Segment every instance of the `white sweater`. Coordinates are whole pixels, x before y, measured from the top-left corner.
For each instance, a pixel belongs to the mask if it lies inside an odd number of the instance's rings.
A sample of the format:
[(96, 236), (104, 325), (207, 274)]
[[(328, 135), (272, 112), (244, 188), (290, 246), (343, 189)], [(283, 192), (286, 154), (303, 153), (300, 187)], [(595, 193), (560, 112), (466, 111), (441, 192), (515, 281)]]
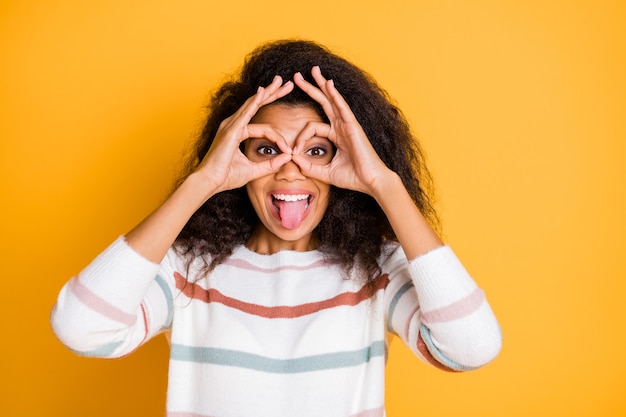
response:
[(59, 339), (71, 349), (82, 355), (110, 358), (128, 354), (150, 338), (164, 331), (172, 332), (167, 407), (167, 417), (295, 417), (371, 417), (384, 415), (384, 371), (388, 346), (392, 335), (397, 335), (421, 360), (444, 369), (460, 371), (477, 368), (492, 360), (500, 350), (501, 338), (497, 322), (484, 296), (448, 246), (443, 246), (408, 263), (400, 246), (389, 242), (389, 255), (380, 261), (382, 272), (376, 283), (377, 292), (371, 299), (359, 278), (346, 279), (340, 265), (326, 262), (319, 251), (302, 252), (284, 251), (271, 255), (259, 255), (242, 246), (205, 278), (198, 278), (199, 261), (188, 270), (172, 249), (160, 265), (148, 262), (119, 238), (83, 271), (64, 286), (52, 313), (52, 326)]

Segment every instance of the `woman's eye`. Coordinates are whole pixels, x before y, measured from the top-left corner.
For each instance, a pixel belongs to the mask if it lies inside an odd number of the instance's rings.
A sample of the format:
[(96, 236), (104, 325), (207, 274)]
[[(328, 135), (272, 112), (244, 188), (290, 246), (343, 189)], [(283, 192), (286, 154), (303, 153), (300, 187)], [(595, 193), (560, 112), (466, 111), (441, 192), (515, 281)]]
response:
[(309, 155), (315, 157), (321, 157), (327, 154), (327, 150), (325, 148), (319, 147), (313, 147), (305, 152), (306, 155)]
[(262, 155), (267, 156), (273, 156), (278, 154), (279, 152), (277, 148), (268, 145), (264, 145), (257, 148), (257, 152)]

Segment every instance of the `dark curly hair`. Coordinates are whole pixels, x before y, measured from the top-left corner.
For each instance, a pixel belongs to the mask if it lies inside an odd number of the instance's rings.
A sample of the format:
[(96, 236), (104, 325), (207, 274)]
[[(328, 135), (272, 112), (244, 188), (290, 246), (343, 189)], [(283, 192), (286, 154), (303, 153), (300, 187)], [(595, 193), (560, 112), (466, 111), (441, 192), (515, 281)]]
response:
[[(301, 40), (282, 40), (265, 44), (257, 48), (246, 58), (241, 70), (215, 92), (208, 107), (208, 117), (179, 183), (196, 168), (210, 148), (221, 121), (232, 115), (248, 98), (256, 93), (258, 87), (268, 85), (276, 74), (289, 81), (299, 71), (306, 80), (316, 85), (310, 74), (312, 66), (319, 66), (327, 79), (331, 79), (352, 110), (382, 161), (400, 176), (408, 192), (422, 213), (432, 226), (438, 229), (439, 221), (432, 203), (432, 181), (425, 164), (424, 155), (405, 118), (388, 96), (367, 73), (317, 43)], [(355, 267), (361, 272), (365, 283), (371, 287), (380, 271), (377, 261), (382, 253), (384, 240), (396, 240), (395, 234), (381, 208), (372, 197), (359, 192), (331, 187), (328, 208), (322, 220), (314, 232), (321, 252), (327, 257), (339, 260), (347, 274)], [(177, 238), (174, 246), (178, 253), (185, 256), (189, 264), (199, 255), (205, 260), (206, 273), (232, 254), (234, 248), (248, 241), (259, 221), (244, 187), (217, 194), (208, 200), (190, 219)], [(292, 92), (275, 103), (293, 106), (308, 106), (316, 110), (323, 120), (328, 120), (318, 103), (296, 86)]]

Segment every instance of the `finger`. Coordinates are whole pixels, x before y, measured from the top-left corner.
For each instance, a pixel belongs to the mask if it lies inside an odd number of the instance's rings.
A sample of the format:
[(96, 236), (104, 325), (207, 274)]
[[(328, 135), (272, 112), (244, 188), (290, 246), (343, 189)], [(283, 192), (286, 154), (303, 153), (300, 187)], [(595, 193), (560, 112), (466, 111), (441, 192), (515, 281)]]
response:
[(306, 141), (307, 141), (315, 137), (320, 137), (329, 139), (333, 143), (335, 142), (330, 138), (331, 134), (332, 128), (329, 124), (318, 122), (309, 122), (299, 134), (296, 138), (295, 143), (293, 150), (293, 154), (300, 154), (306, 146)]
[(223, 125), (225, 128), (234, 125), (242, 127), (248, 124), (260, 107), (266, 93), (264, 87), (259, 87), (256, 94), (250, 97), (240, 106), (236, 112), (226, 119), (224, 120)]
[(277, 172), (281, 167), (287, 163), (292, 160), (291, 154), (284, 153), (278, 155), (275, 157), (265, 161), (253, 163), (255, 167), (255, 172), (251, 179), (251, 180), (273, 173)]
[(325, 85), (326, 85), (326, 93), (334, 107), (337, 111), (339, 116), (344, 120), (348, 121), (352, 121), (358, 124), (358, 121), (355, 116), (350, 107), (343, 97), (336, 88), (333, 80), (328, 80)]
[(311, 162), (307, 158), (300, 154), (294, 154), (291, 159), (299, 166), (302, 174), (306, 176), (323, 182), (329, 184), (331, 184), (329, 167), (326, 165), (318, 165)]
[(284, 154), (277, 155), (276, 157), (266, 161), (269, 166), (269, 168), (270, 172), (274, 172), (278, 171), (281, 167), (287, 163), (292, 160), (292, 155), (287, 153), (282, 153)]
[[(258, 87), (256, 94), (248, 98), (240, 108), (229, 118), (234, 123), (243, 123), (248, 124), (257, 112), (258, 110), (264, 103), (268, 97), (275, 96), (282, 86), (282, 79), (280, 76), (276, 75), (267, 87)], [(288, 85), (283, 91), (284, 95), (289, 89)]]
[(271, 93), (267, 93), (263, 100), (261, 105), (266, 105), (275, 101), (287, 95), (292, 91), (294, 87), (294, 83), (291, 81), (287, 81), (286, 83), (279, 87), (276, 91)]
[(271, 83), (264, 87), (264, 100), (269, 96), (275, 94), (276, 91), (281, 88), (282, 84), (282, 79), (279, 75), (275, 75), (272, 80)]
[(324, 93), (320, 89), (304, 79), (303, 75), (299, 72), (294, 74), (294, 80), (295, 84), (308, 94), (312, 98), (321, 104), (321, 102), (327, 100), (327, 98)]
[(331, 103), (329, 99), (324, 92), (317, 87), (305, 80), (301, 73), (297, 72), (299, 73), (294, 74), (294, 80), (295, 84), (303, 90), (308, 95), (314, 100), (321, 105), (325, 113), (331, 120), (334, 119), (335, 113)]
[(319, 66), (315, 66), (311, 69), (311, 73), (314, 79), (318, 85), (321, 91), (327, 96), (328, 96), (327, 85), (328, 80), (322, 75), (321, 70)]
[(265, 124), (256, 124), (252, 123), (247, 126), (247, 131), (245, 136), (241, 138), (240, 143), (250, 138), (263, 138), (267, 139), (276, 144), (283, 153), (290, 154), (292, 153), (292, 150), (283, 136), (269, 125)]
[(338, 112), (342, 119), (356, 121), (356, 118), (353, 113), (348, 104), (336, 88), (333, 80), (328, 80), (323, 76), (319, 66), (314, 66), (311, 72), (313, 77), (318, 84), (325, 95), (339, 112)]

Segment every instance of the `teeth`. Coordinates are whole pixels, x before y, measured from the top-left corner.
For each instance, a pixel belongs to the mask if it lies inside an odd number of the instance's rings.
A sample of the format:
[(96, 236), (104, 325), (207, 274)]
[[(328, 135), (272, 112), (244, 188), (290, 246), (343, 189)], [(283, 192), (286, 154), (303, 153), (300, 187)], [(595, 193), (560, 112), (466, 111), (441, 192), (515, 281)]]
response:
[(306, 194), (273, 194), (274, 199), (279, 200), (290, 202), (308, 199), (310, 195)]

